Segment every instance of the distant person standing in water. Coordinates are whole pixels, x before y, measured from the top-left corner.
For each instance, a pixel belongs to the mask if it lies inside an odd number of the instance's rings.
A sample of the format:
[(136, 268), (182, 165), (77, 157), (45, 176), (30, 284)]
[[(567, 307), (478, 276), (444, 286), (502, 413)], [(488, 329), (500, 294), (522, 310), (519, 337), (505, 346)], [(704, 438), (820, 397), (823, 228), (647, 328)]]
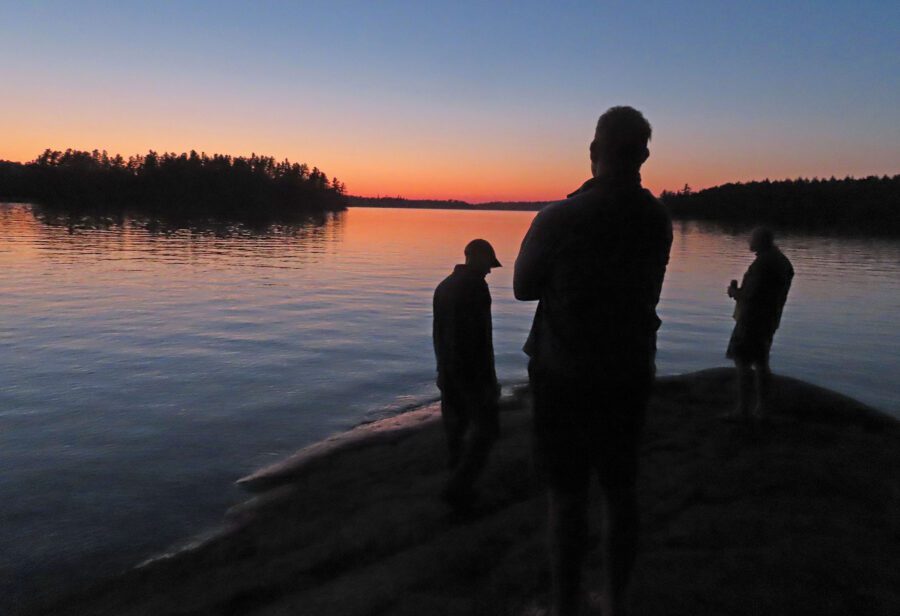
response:
[[(774, 334), (778, 327), (794, 274), (791, 263), (775, 244), (772, 230), (759, 226), (751, 234), (749, 248), (758, 255), (746, 272), (739, 287), (734, 279), (727, 290), (728, 296), (736, 300), (734, 315), (736, 322), (726, 353), (727, 357), (735, 361), (738, 378), (738, 404), (736, 409), (724, 418), (737, 420), (762, 419), (767, 415), (771, 375), (769, 364), (769, 354)], [(754, 379), (751, 375), (755, 368), (756, 406), (751, 409), (751, 394)]]
[(457, 264), (452, 273), (439, 284), (434, 293), (433, 306), (433, 339), (437, 365), (437, 384), (441, 392), (441, 413), (447, 441), (451, 474), (443, 493), (443, 499), (455, 508), (466, 507), (475, 500), (474, 482), (484, 467), (490, 450), (499, 433), (498, 402), (500, 390), (495, 371), (492, 337), (491, 296), (485, 278), (492, 268), (501, 267), (492, 246), (484, 239), (475, 239), (464, 248), (465, 264)]
[(565, 616), (576, 614), (582, 601), (581, 572), (587, 544), (587, 512), (589, 483), (593, 471), (598, 475), (604, 501), (604, 585), (599, 599), (604, 616), (624, 614), (627, 587), (637, 551), (638, 521), (636, 490), (638, 446), (655, 372), (656, 333), (661, 323), (656, 313), (672, 241), (671, 221), (662, 204), (641, 186), (640, 168), (649, 156), (650, 125), (640, 112), (630, 107), (612, 107), (600, 117), (590, 149), (592, 178), (564, 201), (545, 207), (535, 218), (523, 242), (515, 267), (514, 288), (516, 299), (539, 301), (525, 351), (530, 357), (529, 372), (534, 401), (534, 431), (536, 462), (549, 488), (550, 559), (552, 579), (552, 615)]

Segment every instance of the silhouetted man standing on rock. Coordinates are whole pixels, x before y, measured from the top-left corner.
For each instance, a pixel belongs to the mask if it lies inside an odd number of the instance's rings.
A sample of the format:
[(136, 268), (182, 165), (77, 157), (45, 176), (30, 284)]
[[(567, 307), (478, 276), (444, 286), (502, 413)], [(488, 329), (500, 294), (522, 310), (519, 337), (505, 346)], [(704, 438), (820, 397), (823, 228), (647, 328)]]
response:
[(589, 153), (593, 177), (564, 201), (548, 206), (536, 216), (523, 242), (515, 267), (514, 289), (517, 300), (540, 300), (525, 350), (530, 357), (529, 371), (534, 400), (534, 430), (536, 462), (549, 487), (550, 558), (552, 578), (552, 613), (556, 616), (576, 614), (582, 598), (580, 579), (587, 535), (588, 482), (593, 471), (597, 471), (604, 499), (604, 583), (600, 601), (604, 616), (623, 614), (628, 582), (635, 558), (638, 528), (636, 489), (638, 442), (655, 373), (656, 332), (661, 324), (656, 312), (672, 240), (671, 222), (662, 204), (641, 186), (640, 167), (647, 160), (651, 126), (640, 112), (630, 107), (613, 107), (600, 117)]
[[(753, 418), (760, 420), (766, 417), (771, 377), (769, 354), (774, 334), (778, 327), (794, 273), (791, 263), (775, 245), (772, 231), (764, 227), (758, 227), (752, 232), (749, 247), (757, 256), (746, 272), (739, 288), (733, 279), (726, 293), (736, 301), (734, 316), (736, 322), (727, 351), (727, 357), (735, 361), (738, 377), (738, 407), (734, 412), (726, 415), (726, 419), (749, 420)], [(755, 367), (756, 404), (751, 414), (750, 397), (754, 379), (750, 376)]]
[(492, 338), (491, 297), (485, 278), (492, 268), (501, 266), (491, 245), (483, 239), (475, 239), (465, 247), (466, 262), (455, 266), (454, 271), (436, 287), (433, 303), (433, 338), (437, 364), (437, 384), (441, 392), (441, 411), (448, 446), (451, 475), (442, 496), (453, 508), (466, 507), (476, 498), (473, 483), (485, 465), (491, 447), (499, 433), (498, 410), (499, 387), (495, 371)]

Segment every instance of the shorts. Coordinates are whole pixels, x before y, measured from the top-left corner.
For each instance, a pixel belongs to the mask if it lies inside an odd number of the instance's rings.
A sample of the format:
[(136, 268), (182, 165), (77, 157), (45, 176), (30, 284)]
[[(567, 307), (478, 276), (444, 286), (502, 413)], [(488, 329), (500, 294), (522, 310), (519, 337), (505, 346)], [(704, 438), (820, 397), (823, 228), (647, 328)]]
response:
[(726, 353), (726, 357), (742, 363), (768, 363), (773, 336), (770, 332), (752, 329), (738, 321), (733, 330)]
[(571, 492), (586, 488), (592, 471), (597, 471), (601, 485), (607, 488), (634, 488), (638, 470), (638, 450), (653, 380), (652, 371), (593, 379), (589, 382), (541, 373), (530, 366), (529, 370), (534, 404), (533, 434), (535, 461), (538, 473), (551, 489)]

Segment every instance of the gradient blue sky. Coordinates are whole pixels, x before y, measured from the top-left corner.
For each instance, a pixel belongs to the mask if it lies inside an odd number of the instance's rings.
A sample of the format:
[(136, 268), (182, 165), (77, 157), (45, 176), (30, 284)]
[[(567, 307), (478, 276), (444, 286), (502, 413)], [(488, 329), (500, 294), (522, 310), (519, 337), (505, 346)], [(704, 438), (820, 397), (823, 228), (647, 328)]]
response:
[(149, 150), (200, 150), (244, 154), (254, 151), (309, 162), (342, 179), (351, 193), (482, 200), (558, 198), (574, 188), (588, 174), (587, 147), (598, 114), (613, 104), (631, 104), (645, 112), (655, 131), (644, 182), (656, 190), (768, 177), (893, 174), (900, 170), (900, 2), (641, 2), (367, 2), (4, 2), (0, 3), (0, 159), (29, 160), (46, 147), (100, 149), (127, 154)]

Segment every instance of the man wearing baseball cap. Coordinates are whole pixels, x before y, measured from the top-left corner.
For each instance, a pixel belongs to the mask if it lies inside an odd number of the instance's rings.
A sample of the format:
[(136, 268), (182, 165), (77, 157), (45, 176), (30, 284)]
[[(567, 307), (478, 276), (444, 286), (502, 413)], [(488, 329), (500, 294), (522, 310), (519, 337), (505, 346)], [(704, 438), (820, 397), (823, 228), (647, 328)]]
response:
[(441, 496), (454, 508), (465, 508), (477, 498), (473, 485), (485, 464), (491, 447), (499, 434), (498, 401), (500, 390), (495, 371), (492, 338), (491, 297), (485, 278), (492, 268), (501, 267), (492, 246), (484, 239), (475, 239), (464, 248), (465, 263), (456, 265), (452, 273), (439, 284), (434, 293), (433, 308), (433, 339), (437, 365), (437, 384), (441, 392), (441, 411), (447, 442), (451, 475)]

